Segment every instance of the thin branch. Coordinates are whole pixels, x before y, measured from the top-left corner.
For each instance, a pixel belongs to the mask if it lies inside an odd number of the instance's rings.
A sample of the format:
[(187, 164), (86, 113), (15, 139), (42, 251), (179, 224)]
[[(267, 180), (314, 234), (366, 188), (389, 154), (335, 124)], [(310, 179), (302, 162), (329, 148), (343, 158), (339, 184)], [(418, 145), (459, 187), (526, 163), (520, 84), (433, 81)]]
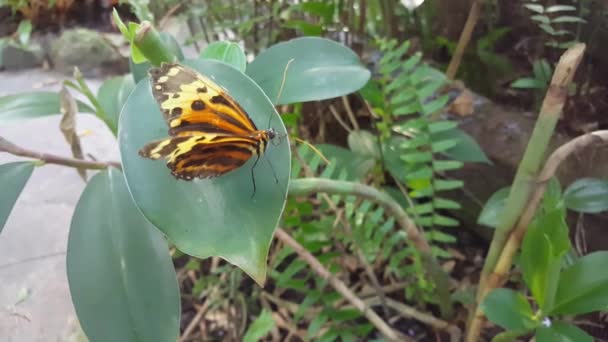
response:
[[(430, 314), (418, 311), (418, 310), (412, 307), (390, 298), (386, 299), (387, 306), (398, 312), (402, 316), (408, 318), (412, 318), (428, 325), (436, 329), (445, 331), (449, 333), (451, 342), (457, 342), (461, 341), (462, 333), (458, 327), (446, 321), (440, 319)], [(374, 297), (364, 301), (369, 305), (375, 305), (380, 302), (380, 297)]]
[(351, 107), (347, 96), (342, 96), (342, 99), (345, 109), (350, 121), (351, 121), (352, 125), (355, 130), (359, 130), (359, 126), (353, 111)]
[(121, 169), (121, 164), (118, 162), (108, 162), (90, 161), (77, 159), (54, 155), (55, 154), (43, 153), (26, 149), (16, 145), (1, 137), (0, 138), (0, 152), (6, 152), (18, 156), (36, 159), (48, 164), (54, 164), (84, 169), (101, 170), (106, 169), (109, 167), (113, 167)]
[(329, 107), (331, 113), (339, 124), (349, 133), (353, 131), (353, 129), (349, 127), (346, 123), (342, 118), (333, 105), (330, 104)]
[(365, 315), (372, 324), (388, 339), (392, 341), (414, 341), (405, 335), (400, 336), (379, 316), (368, 306), (339, 279), (337, 278), (319, 262), (317, 258), (309, 252), (286, 232), (282, 229), (278, 228), (275, 233), (276, 237), (285, 244), (291, 247), (298, 255), (301, 259), (308, 263), (312, 270), (319, 276), (326, 281), (364, 315)]
[(446, 73), (446, 77), (451, 80), (453, 80), (457, 72), (466, 48), (468, 45), (471, 38), (472, 33), (479, 19), (481, 11), (482, 1), (480, 0), (474, 0), (471, 6), (471, 8), (463, 29), (460, 36), (456, 49), (448, 66)]

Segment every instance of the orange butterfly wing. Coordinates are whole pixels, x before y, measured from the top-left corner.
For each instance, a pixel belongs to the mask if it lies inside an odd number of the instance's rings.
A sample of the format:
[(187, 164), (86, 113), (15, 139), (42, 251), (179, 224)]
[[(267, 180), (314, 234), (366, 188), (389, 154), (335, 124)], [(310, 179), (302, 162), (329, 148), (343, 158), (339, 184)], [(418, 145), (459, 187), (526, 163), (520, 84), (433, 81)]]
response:
[(149, 70), (153, 94), (158, 103), (169, 126), (169, 138), (149, 143), (140, 150), (140, 156), (152, 159), (165, 158), (172, 174), (180, 179), (208, 178), (222, 175), (241, 166), (254, 155), (260, 156), (264, 151), (270, 138), (268, 132), (258, 130), (252, 120), (236, 101), (229, 96), (226, 91), (210, 79), (189, 68), (176, 64), (164, 64), (161, 67)]

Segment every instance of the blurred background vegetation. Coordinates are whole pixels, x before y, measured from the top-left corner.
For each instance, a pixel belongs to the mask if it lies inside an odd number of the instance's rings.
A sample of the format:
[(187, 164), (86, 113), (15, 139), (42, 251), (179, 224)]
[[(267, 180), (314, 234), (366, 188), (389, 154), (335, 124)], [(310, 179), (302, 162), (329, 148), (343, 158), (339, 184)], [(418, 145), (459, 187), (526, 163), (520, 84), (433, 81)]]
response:
[[(280, 0), (123, 0), (0, 0), (0, 66), (7, 71), (39, 67), (71, 74), (76, 65), (86, 77), (106, 77), (126, 74), (130, 68), (128, 43), (121, 37), (111, 15), (114, 7), (125, 21), (150, 21), (161, 31), (172, 33), (188, 55), (196, 56), (214, 41), (238, 42), (250, 60), (271, 45), (301, 36), (321, 36), (340, 42), (355, 51), (372, 73), (372, 80), (359, 92), (340, 98), (278, 107), (291, 135), (312, 142), (332, 163), (328, 165), (306, 145), (294, 145), (293, 174), (361, 182), (387, 191), (413, 216), (432, 246), (432, 252), (452, 278), (448, 286), (457, 312), (448, 320), (461, 328), (467, 320), (465, 307), (473, 302), (476, 282), (497, 215), (486, 203), (496, 191), (510, 184), (521, 157), (556, 64), (563, 51), (579, 41), (587, 44), (587, 52), (571, 87), (554, 145), (586, 132), (608, 128), (608, 3), (600, 0), (486, 0), (482, 1), (424, 0), (336, 0), (314, 1)], [(262, 289), (240, 271), (217, 258), (200, 260), (172, 250), (182, 297), (181, 341), (255, 339), (258, 334), (272, 340), (352, 340), (376, 338), (374, 327), (298, 257), (292, 249), (277, 242), (271, 247), (269, 283)], [(403, 333), (422, 341), (447, 340), (449, 333), (407, 316), (395, 300), (440, 316), (440, 302), (405, 234), (383, 208), (367, 200), (350, 196), (318, 196), (305, 202), (289, 198), (281, 226), (363, 299), (381, 306), (382, 317)], [(574, 228), (570, 233), (583, 241), (576, 246), (580, 254), (606, 248), (608, 241), (601, 230), (608, 218), (595, 211), (575, 210), (573, 204), (568, 223), (577, 228), (583, 213), (593, 213), (584, 236)], [(561, 171), (560, 180), (565, 186), (582, 177), (605, 177), (608, 163), (605, 157), (593, 172), (574, 163)], [(476, 21), (458, 67), (449, 68), (467, 20)], [(608, 339), (605, 317), (596, 313), (586, 318), (594, 324), (580, 326), (595, 337)], [(113, 86), (125, 87), (121, 78)]]

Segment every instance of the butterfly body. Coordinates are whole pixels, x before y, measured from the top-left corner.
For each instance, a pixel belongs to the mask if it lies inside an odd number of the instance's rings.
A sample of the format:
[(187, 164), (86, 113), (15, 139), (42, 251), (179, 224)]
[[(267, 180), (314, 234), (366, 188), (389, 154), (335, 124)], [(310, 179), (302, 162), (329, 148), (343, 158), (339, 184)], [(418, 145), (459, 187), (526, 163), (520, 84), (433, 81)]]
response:
[(138, 152), (142, 157), (153, 159), (165, 159), (172, 175), (179, 179), (190, 180), (197, 178), (210, 178), (220, 176), (238, 168), (246, 163), (250, 158), (255, 157), (255, 165), (266, 150), (268, 143), (278, 135), (274, 129), (259, 130), (245, 111), (226, 91), (210, 79), (191, 69), (177, 64), (164, 64), (159, 68), (151, 69), (149, 73), (154, 97), (158, 103), (169, 128), (167, 138), (148, 143)]

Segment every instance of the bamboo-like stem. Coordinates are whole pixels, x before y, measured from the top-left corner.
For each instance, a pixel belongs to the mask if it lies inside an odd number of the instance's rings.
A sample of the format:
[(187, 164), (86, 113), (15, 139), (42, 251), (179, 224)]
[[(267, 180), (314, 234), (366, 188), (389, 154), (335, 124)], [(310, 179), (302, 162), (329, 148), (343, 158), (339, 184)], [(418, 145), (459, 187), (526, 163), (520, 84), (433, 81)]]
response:
[[(525, 208), (529, 206), (529, 201), (534, 190), (538, 174), (551, 138), (567, 97), (567, 87), (572, 80), (576, 70), (582, 59), (586, 44), (576, 44), (566, 51), (559, 60), (545, 98), (536, 124), (517, 172), (503, 211), (500, 218), (500, 222), (494, 234), (483, 268), (476, 298), (476, 305), (468, 329), (466, 341), (472, 342), (477, 341), (484, 321), (484, 316), (480, 309), (479, 305), (491, 289), (487, 284), (490, 277), (497, 276), (494, 272), (508, 239), (513, 231)], [(499, 284), (502, 279), (492, 279), (491, 284)]]
[(83, 169), (103, 170), (109, 167), (113, 167), (121, 169), (121, 164), (118, 162), (107, 162), (91, 161), (65, 157), (47, 153), (43, 153), (23, 148), (12, 143), (4, 138), (0, 137), (0, 152), (6, 152), (18, 156), (36, 159), (48, 164), (54, 164), (66, 166)]
[(413, 341), (412, 339), (404, 335), (399, 336), (395, 331), (362, 300), (339, 279), (335, 276), (318, 261), (319, 260), (282, 229), (278, 228), (275, 233), (276, 238), (293, 249), (297, 253), (300, 258), (310, 265), (312, 271), (325, 280), (339, 293), (351, 303), (356, 308), (388, 339), (392, 341)]
[(147, 59), (151, 63), (156, 66), (160, 66), (162, 62), (172, 62), (176, 60), (176, 57), (163, 42), (158, 31), (154, 28), (150, 22), (144, 21), (141, 24), (134, 38), (133, 43)]
[(463, 29), (460, 36), (457, 46), (448, 66), (446, 73), (446, 77), (451, 80), (453, 80), (457, 72), (466, 48), (468, 45), (472, 35), (472, 33), (479, 19), (482, 5), (481, 0), (474, 0), (471, 6), (471, 8)]

